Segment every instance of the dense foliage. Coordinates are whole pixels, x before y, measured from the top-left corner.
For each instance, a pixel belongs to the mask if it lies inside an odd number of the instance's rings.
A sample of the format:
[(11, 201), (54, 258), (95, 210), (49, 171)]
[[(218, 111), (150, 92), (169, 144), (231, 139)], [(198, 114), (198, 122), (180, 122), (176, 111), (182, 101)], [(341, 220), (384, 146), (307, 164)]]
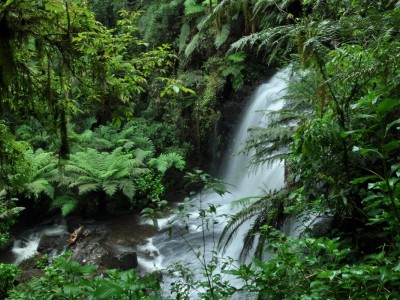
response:
[[(158, 293), (159, 289), (159, 283), (154, 278), (140, 279), (134, 270), (130, 270), (122, 272), (117, 270), (108, 270), (103, 273), (97, 271), (95, 266), (82, 266), (75, 262), (67, 262), (67, 253), (62, 256), (54, 257), (52, 265), (46, 266), (42, 266), (44, 272), (44, 276), (40, 278), (35, 278), (27, 283), (19, 286), (9, 294), (8, 299), (127, 299), (131, 300), (136, 299), (154, 299)], [(12, 265), (3, 265), (5, 270), (0, 269), (0, 278), (5, 279), (4, 283), (10, 283), (9, 279), (16, 273), (10, 273), (13, 270)], [(4, 272), (8, 269), (10, 271)]]
[[(149, 1), (0, 0), (0, 248), (6, 245), (23, 203), (29, 210), (40, 207), (63, 214), (98, 215), (123, 207), (141, 211), (148, 218), (158, 217), (168, 203), (164, 198), (167, 190), (180, 188), (182, 174), (173, 171), (196, 167), (209, 168), (211, 141), (219, 141), (215, 147), (219, 152), (229, 136), (225, 130), (212, 138), (218, 122), (224, 119), (226, 101), (244, 86), (270, 73), (274, 69), (287, 67), (292, 74), (283, 109), (274, 113), (269, 128), (255, 128), (243, 151), (257, 150), (252, 167), (267, 167), (272, 160), (285, 160), (286, 185), (283, 190), (265, 194), (262, 198), (243, 201), (243, 208), (226, 227), (220, 242), (221, 247), (232, 241), (240, 226), (249, 219), (256, 220), (244, 240), (243, 258), (257, 241), (256, 260), (227, 272), (244, 282), (241, 288), (231, 286), (215, 272), (224, 262), (213, 256), (211, 263), (201, 260), (206, 278), (197, 285), (183, 274), (173, 291), (182, 298), (188, 298), (190, 289), (200, 289), (204, 299), (228, 298), (235, 293), (261, 299), (393, 299), (399, 297), (400, 271), (399, 249), (400, 203), (400, 137), (399, 132), (400, 94), (400, 6), (398, 1), (346, 0), (191, 0)], [(91, 268), (60, 260), (46, 269), (46, 276), (10, 291), (18, 271), (11, 266), (0, 265), (1, 293), (14, 299), (62, 297), (100, 299), (136, 299), (155, 296), (158, 285), (152, 281), (142, 286), (135, 273), (112, 272), (104, 279)], [(284, 219), (292, 219), (306, 228), (297, 239), (278, 233)], [(323, 219), (330, 222), (323, 230), (308, 225)], [(199, 214), (204, 222), (206, 213), (215, 214), (215, 209)]]

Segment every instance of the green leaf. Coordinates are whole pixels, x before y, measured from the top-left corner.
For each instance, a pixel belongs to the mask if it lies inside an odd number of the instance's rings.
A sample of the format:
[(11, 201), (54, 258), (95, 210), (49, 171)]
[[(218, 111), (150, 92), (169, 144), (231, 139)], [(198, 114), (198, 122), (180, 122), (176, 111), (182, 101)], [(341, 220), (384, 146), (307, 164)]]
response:
[(379, 157), (383, 157), (382, 155), (377, 149), (373, 148), (362, 148), (355, 146), (354, 145), (352, 151), (354, 152), (358, 152), (363, 155), (370, 153), (374, 153), (378, 155)]
[(122, 295), (123, 291), (123, 289), (117, 285), (109, 282), (106, 282), (108, 283), (102, 285), (95, 290), (93, 294), (94, 299), (98, 300), (107, 299), (113, 299), (111, 298), (117, 299)]
[(174, 85), (172, 87), (174, 91), (174, 92), (178, 94), (180, 90), (180, 88), (178, 86)]
[(388, 98), (387, 98), (383, 100), (378, 104), (378, 111), (381, 113), (387, 113), (393, 110), (393, 108), (394, 108), (400, 105), (400, 101), (396, 99)]
[(390, 153), (388, 152), (395, 150), (400, 149), (400, 142), (399, 140), (395, 140), (393, 141), (392, 141), (382, 146), (383, 149), (386, 153)]
[(62, 288), (63, 293), (68, 295), (71, 296), (75, 296), (80, 295), (81, 290), (82, 292), (82, 287), (78, 285), (63, 285)]
[(45, 3), (45, 10), (49, 11), (53, 11), (56, 12), (64, 10), (63, 6), (63, 2), (59, 1), (49, 1)]
[(400, 119), (398, 119), (390, 123), (386, 126), (386, 134), (393, 126), (398, 125), (400, 124)]
[(355, 179), (350, 182), (352, 184), (357, 184), (364, 183), (364, 182), (369, 180), (372, 179), (379, 179), (379, 177), (375, 175), (370, 175), (368, 176), (360, 177)]
[(371, 132), (371, 130), (365, 129), (361, 129), (359, 130), (343, 131), (340, 132), (340, 136), (343, 138), (345, 138), (351, 135), (353, 135), (357, 133), (364, 133)]

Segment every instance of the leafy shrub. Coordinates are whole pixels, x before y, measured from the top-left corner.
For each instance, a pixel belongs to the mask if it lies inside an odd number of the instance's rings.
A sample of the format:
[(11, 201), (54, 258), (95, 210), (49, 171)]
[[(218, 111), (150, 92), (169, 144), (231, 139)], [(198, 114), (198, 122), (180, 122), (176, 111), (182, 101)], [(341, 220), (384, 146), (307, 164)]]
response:
[(246, 280), (247, 284), (243, 289), (248, 292), (255, 292), (259, 294), (259, 299), (395, 299), (399, 297), (400, 275), (398, 250), (384, 249), (380, 252), (369, 255), (356, 262), (351, 262), (352, 250), (345, 247), (344, 243), (338, 239), (304, 237), (297, 240), (287, 237), (270, 227), (263, 227), (267, 232), (269, 244), (267, 249), (269, 253), (269, 259), (265, 261), (257, 260), (251, 265), (242, 265), (238, 270), (230, 271), (230, 273)]
[(123, 300), (142, 299), (154, 299), (159, 292), (159, 283), (150, 277), (146, 279), (140, 278), (136, 273), (134, 269), (122, 272), (115, 270), (97, 271), (95, 266), (83, 266), (74, 261), (68, 261), (69, 252), (60, 256), (54, 257), (52, 265), (45, 267), (45, 276), (41, 278), (36, 278), (11, 290), (8, 298), (9, 300), (36, 299), (119, 299)]
[(14, 281), (19, 273), (18, 269), (15, 265), (11, 264), (0, 264), (0, 299), (4, 299), (2, 298), (7, 295), (9, 289), (12, 288)]

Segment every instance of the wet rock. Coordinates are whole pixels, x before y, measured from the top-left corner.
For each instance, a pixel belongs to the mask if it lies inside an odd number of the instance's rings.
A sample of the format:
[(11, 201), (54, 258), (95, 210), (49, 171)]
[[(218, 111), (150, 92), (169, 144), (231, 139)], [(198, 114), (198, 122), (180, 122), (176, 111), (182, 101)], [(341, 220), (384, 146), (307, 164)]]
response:
[(89, 235), (82, 235), (76, 243), (71, 246), (72, 254), (70, 259), (86, 265), (95, 265), (102, 268), (111, 269), (117, 269), (126, 270), (138, 267), (137, 253), (133, 252), (122, 252), (115, 248), (115, 245), (108, 243), (108, 238), (111, 233), (106, 230), (91, 229)]
[(122, 254), (119, 258), (119, 268), (124, 271), (127, 270), (138, 267), (138, 263), (137, 254), (136, 252), (131, 252), (133, 253), (126, 253)]
[(66, 247), (66, 242), (68, 235), (66, 234), (58, 235), (58, 236), (43, 234), (41, 237), (37, 250), (39, 253), (46, 254), (51, 254), (60, 253), (64, 251)]
[(90, 235), (82, 238), (78, 241), (71, 247), (72, 253), (71, 259), (83, 264), (99, 265), (103, 257), (109, 255), (109, 249), (104, 248), (106, 247), (105, 241), (106, 242), (107, 233), (102, 231), (97, 230), (93, 230)]

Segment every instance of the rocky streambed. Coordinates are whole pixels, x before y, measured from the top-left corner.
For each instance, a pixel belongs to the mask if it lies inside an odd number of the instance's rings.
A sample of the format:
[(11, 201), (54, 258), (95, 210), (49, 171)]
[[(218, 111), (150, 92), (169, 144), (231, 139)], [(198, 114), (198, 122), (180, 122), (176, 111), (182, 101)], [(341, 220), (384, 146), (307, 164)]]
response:
[[(152, 225), (140, 223), (140, 216), (130, 213), (113, 214), (102, 221), (86, 220), (79, 218), (69, 218), (65, 220), (50, 220), (43, 224), (15, 233), (14, 242), (9, 248), (0, 252), (0, 263), (9, 263), (20, 264), (28, 258), (34, 255), (46, 255), (50, 258), (55, 255), (68, 251), (72, 252), (70, 258), (82, 264), (96, 265), (100, 270), (109, 269), (119, 269), (124, 270), (136, 268), (139, 274), (149, 271), (156, 267), (157, 258), (159, 254), (149, 242), (149, 238), (155, 235), (156, 230)], [(25, 264), (24, 269), (25, 277), (40, 276), (39, 272), (29, 264)], [(74, 242), (67, 242), (80, 227), (81, 232)]]

